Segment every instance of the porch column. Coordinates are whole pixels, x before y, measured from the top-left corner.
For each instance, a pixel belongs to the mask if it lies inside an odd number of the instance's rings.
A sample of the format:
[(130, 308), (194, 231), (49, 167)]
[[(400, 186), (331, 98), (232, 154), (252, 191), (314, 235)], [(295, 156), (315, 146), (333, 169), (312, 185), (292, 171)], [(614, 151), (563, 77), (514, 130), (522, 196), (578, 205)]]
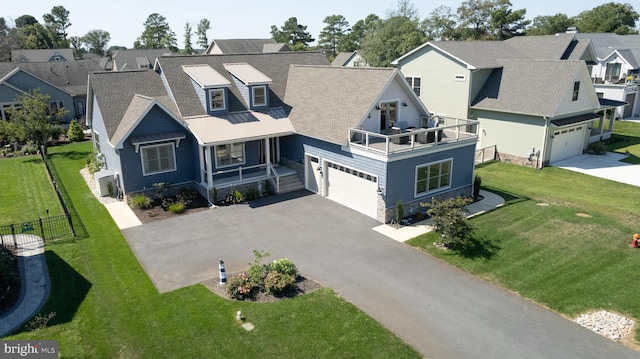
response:
[(200, 173), (200, 184), (205, 183), (206, 177), (205, 179), (206, 174), (202, 172), (205, 170), (205, 161), (203, 151), (205, 147), (200, 145), (198, 145), (198, 154)]
[(206, 167), (206, 172), (208, 187), (209, 189), (213, 188), (212, 164), (211, 151), (211, 146), (206, 146), (204, 147), (205, 151)]
[(611, 110), (611, 114), (612, 114), (609, 119), (609, 132), (613, 132), (614, 128), (615, 116), (615, 108), (612, 108)]
[(264, 142), (265, 159), (266, 165), (267, 163), (266, 169), (266, 173), (267, 177), (270, 177), (271, 176), (270, 172), (271, 168), (270, 163), (270, 139), (268, 138), (266, 138)]

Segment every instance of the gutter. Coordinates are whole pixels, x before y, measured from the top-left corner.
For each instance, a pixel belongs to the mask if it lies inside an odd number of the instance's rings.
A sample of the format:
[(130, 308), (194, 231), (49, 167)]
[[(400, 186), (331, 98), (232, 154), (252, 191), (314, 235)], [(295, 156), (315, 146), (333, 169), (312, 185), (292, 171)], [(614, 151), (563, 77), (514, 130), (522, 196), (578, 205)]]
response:
[[(539, 164), (537, 164), (536, 169), (542, 169), (543, 167), (544, 155), (546, 151), (547, 147), (548, 139), (548, 133), (549, 123), (550, 121), (548, 117), (544, 116), (543, 117), (545, 123), (543, 137), (543, 146), (538, 157)], [(541, 162), (540, 158), (542, 158)]]

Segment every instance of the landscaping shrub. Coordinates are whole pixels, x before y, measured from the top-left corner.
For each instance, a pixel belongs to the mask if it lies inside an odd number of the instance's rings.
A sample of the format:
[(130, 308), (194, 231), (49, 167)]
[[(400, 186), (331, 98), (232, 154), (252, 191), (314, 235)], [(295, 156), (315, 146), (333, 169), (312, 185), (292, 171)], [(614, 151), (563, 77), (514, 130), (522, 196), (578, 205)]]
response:
[(168, 206), (169, 211), (175, 214), (180, 214), (184, 212), (186, 208), (186, 204), (180, 201), (179, 201), (173, 203)]
[(72, 141), (76, 142), (79, 141), (84, 140), (85, 135), (83, 130), (79, 123), (74, 119), (75, 120), (72, 120), (70, 124), (67, 132), (67, 136), (71, 142)]
[(473, 185), (473, 196), (474, 200), (477, 200), (478, 199), (481, 187), (482, 179), (479, 175), (476, 174), (474, 178)]
[(291, 261), (287, 257), (282, 259), (274, 260), (269, 266), (269, 270), (294, 277), (294, 278), (298, 276), (298, 271), (296, 265)]
[(242, 193), (235, 189), (231, 191), (230, 191), (227, 196), (225, 200), (226, 204), (238, 204), (244, 201), (244, 197)]
[(21, 151), (24, 155), (37, 154), (38, 152), (38, 147), (32, 142), (30, 142), (22, 146)]
[(250, 281), (245, 273), (240, 274), (232, 277), (227, 281), (226, 288), (227, 294), (232, 298), (237, 300), (241, 300), (251, 296), (252, 289), (252, 285)]
[(98, 153), (96, 152), (95, 152), (88, 156), (86, 160), (86, 164), (90, 174), (93, 174), (101, 170), (103, 166), (103, 163)]
[(131, 197), (130, 201), (130, 205), (135, 208), (144, 209), (146, 209), (151, 208), (152, 204), (152, 200), (147, 196), (143, 194), (138, 194)]
[(295, 283), (296, 279), (294, 276), (282, 273), (275, 271), (269, 271), (264, 280), (264, 287), (266, 293), (272, 295), (276, 295), (280, 294), (288, 289)]
[(420, 205), (428, 207), (427, 214), (430, 215), (433, 221), (433, 230), (439, 234), (441, 239), (438, 243), (447, 247), (460, 249), (469, 243), (473, 237), (473, 227), (469, 222), (464, 212), (465, 207), (473, 201), (469, 198), (458, 197), (440, 201), (432, 197), (431, 203), (424, 203)]
[(398, 200), (396, 204), (396, 223), (401, 223), (402, 220), (404, 216), (404, 209), (402, 200)]
[(604, 142), (600, 141), (589, 144), (588, 149), (588, 151), (594, 154), (599, 155), (605, 155), (608, 149), (607, 145)]
[(260, 190), (259, 192), (257, 188), (252, 188), (247, 191), (244, 196), (247, 200), (255, 200), (260, 198), (261, 196)]
[(212, 203), (215, 205), (219, 204), (218, 203), (218, 192), (216, 187), (212, 187), (210, 194), (211, 192)]

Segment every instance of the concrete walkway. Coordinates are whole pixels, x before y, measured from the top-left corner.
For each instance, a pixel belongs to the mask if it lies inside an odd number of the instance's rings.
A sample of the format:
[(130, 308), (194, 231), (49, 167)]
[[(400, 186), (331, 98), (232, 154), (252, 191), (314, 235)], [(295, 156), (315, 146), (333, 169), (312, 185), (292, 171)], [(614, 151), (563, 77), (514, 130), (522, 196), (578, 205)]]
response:
[[(18, 247), (17, 256), (21, 280), (21, 290), (18, 301), (11, 310), (0, 317), (0, 337), (4, 337), (17, 329), (35, 315), (42, 307), (46, 302), (49, 296), (51, 286), (44, 251), (44, 241), (38, 236), (27, 234), (17, 234), (15, 237)], [(2, 241), (8, 241), (12, 244), (15, 236), (8, 235), (2, 237)]]

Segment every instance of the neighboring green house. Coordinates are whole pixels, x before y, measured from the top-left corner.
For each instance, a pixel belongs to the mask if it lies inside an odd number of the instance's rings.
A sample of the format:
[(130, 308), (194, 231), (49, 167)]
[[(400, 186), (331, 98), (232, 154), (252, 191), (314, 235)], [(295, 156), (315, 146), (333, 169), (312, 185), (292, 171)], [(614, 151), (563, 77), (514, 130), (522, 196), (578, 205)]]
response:
[(598, 98), (590, 78), (590, 67), (596, 63), (595, 52), (589, 40), (579, 40), (572, 33), (553, 36), (537, 36), (515, 37), (505, 41), (430, 41), (394, 61), (416, 93), (434, 114), (479, 120), (480, 125), (478, 149), (495, 147), (498, 159), (539, 168), (570, 157), (582, 154), (589, 144), (610, 137), (613, 130), (613, 116), (607, 116), (607, 110), (625, 103)]

